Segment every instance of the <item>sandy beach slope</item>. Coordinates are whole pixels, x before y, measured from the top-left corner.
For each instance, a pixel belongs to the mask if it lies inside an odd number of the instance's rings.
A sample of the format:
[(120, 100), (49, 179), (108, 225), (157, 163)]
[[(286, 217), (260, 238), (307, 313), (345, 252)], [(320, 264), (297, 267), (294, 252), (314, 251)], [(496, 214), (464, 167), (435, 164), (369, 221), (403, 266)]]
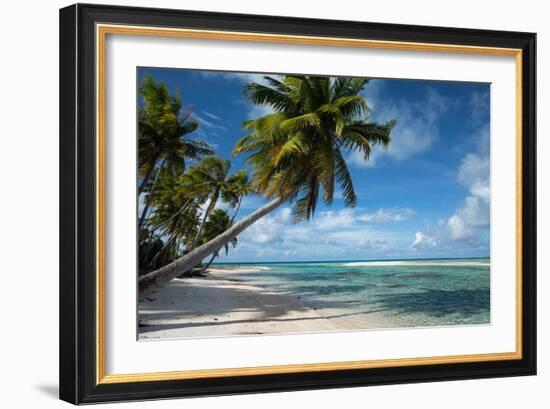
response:
[(383, 327), (383, 321), (375, 312), (353, 313), (345, 310), (317, 308), (313, 305), (308, 305), (296, 297), (238, 281), (232, 277), (233, 274), (247, 272), (246, 267), (235, 270), (210, 269), (207, 278), (197, 278), (175, 279), (139, 303), (139, 339), (146, 339), (268, 334), (277, 333), (291, 333), (320, 332)]

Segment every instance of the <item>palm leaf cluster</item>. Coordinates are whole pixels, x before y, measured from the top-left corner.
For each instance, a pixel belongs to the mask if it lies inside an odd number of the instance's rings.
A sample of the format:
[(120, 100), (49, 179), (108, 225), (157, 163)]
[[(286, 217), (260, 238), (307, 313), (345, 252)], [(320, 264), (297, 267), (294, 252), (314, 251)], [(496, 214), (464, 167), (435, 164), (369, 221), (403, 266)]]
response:
[(205, 142), (189, 138), (190, 134), (198, 129), (199, 125), (197, 121), (192, 118), (190, 109), (182, 110), (181, 96), (169, 94), (166, 84), (157, 82), (150, 76), (145, 76), (140, 87), (140, 92), (143, 102), (138, 114), (138, 128), (139, 166), (141, 181), (139, 188), (141, 193), (150, 183), (151, 176), (160, 161), (161, 167), (168, 167), (174, 174), (181, 173), (185, 170), (185, 164), (187, 159), (195, 159), (205, 155), (213, 153), (211, 148)]
[(351, 175), (346, 162), (346, 155), (353, 151), (360, 152), (367, 161), (373, 147), (378, 145), (386, 149), (390, 142), (390, 133), (395, 121), (380, 124), (369, 121), (369, 108), (361, 94), (369, 80), (364, 78), (313, 76), (286, 76), (280, 79), (265, 75), (265, 83), (250, 83), (244, 87), (244, 95), (251, 103), (272, 107), (273, 113), (245, 122), (243, 127), (250, 132), (235, 145), (234, 154), (248, 153), (248, 162), (253, 168), (253, 181), (255, 189), (270, 198), (277, 197), (294, 202), (293, 213), (296, 222), (313, 217), (319, 198), (328, 205), (332, 203), (336, 188), (340, 187), (346, 206), (355, 206), (357, 200)]

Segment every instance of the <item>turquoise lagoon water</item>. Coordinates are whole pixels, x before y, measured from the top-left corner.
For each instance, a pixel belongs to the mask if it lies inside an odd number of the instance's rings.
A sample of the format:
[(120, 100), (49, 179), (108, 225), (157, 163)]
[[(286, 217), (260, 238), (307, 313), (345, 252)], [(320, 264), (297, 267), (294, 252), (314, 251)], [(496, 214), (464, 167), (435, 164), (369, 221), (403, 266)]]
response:
[[(410, 260), (356, 262), (349, 261), (327, 262), (240, 264), (241, 267), (254, 268), (259, 270), (231, 276), (241, 281), (277, 290), (301, 299), (306, 304), (320, 308), (343, 308), (352, 312), (377, 312), (387, 318), (388, 327), (432, 326), (486, 324), (490, 322), (490, 261), (487, 257), (478, 259), (454, 259)], [(218, 264), (217, 267), (224, 266), (230, 268), (235, 264)]]

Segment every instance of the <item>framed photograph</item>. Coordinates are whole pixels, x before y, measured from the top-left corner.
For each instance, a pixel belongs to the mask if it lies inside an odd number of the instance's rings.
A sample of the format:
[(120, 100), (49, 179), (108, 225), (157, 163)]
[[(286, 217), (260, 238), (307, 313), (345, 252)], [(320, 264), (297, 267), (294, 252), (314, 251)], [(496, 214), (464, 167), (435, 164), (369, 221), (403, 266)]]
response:
[(535, 34), (525, 33), (91, 5), (74, 5), (60, 10), (60, 238), (60, 398), (74, 404), (115, 401), (526, 375), (536, 374), (536, 327)]

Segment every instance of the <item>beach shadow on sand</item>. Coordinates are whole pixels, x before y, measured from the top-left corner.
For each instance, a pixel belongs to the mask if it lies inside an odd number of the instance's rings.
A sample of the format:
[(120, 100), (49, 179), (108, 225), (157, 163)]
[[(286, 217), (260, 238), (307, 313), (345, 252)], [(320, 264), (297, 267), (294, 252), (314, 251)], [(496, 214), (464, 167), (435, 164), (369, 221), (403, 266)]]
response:
[(328, 319), (350, 317), (375, 313), (381, 310), (358, 311), (357, 309), (345, 311), (338, 302), (331, 307), (339, 307), (337, 312), (327, 313), (326, 308), (330, 306), (326, 303), (322, 303), (322, 308), (306, 304), (302, 296), (285, 294), (239, 283), (231, 283), (198, 279), (191, 283), (177, 279), (140, 303), (140, 321), (139, 334), (183, 328), (191, 330), (202, 327), (213, 327), (221, 325), (258, 324), (283, 325), (287, 328), (294, 323), (304, 322), (320, 323)]
[(270, 317), (282, 316), (292, 311), (303, 311), (310, 308), (298, 302), (289, 302), (289, 298), (277, 293), (260, 292), (255, 289), (248, 289), (244, 286), (217, 285), (191, 286), (181, 280), (178, 282), (172, 282), (169, 287), (164, 288), (148, 297), (149, 302), (140, 303), (148, 319), (181, 319), (194, 317), (222, 315), (233, 312), (258, 311), (264, 312)]
[[(300, 322), (333, 319), (357, 316), (362, 316), (381, 312), (384, 310), (371, 310), (369, 311), (363, 311), (335, 314), (328, 314), (324, 316), (292, 318), (267, 318), (255, 319), (254, 322), (259, 324), (283, 322)], [(219, 325), (219, 322), (194, 322), (196, 323), (176, 324), (156, 324), (149, 327), (147, 326), (140, 328), (140, 333), (146, 333), (151, 331), (155, 331), (173, 329), (184, 327), (186, 328), (205, 327)], [(250, 323), (251, 320), (231, 320), (227, 321), (223, 321), (223, 325), (242, 324)]]

